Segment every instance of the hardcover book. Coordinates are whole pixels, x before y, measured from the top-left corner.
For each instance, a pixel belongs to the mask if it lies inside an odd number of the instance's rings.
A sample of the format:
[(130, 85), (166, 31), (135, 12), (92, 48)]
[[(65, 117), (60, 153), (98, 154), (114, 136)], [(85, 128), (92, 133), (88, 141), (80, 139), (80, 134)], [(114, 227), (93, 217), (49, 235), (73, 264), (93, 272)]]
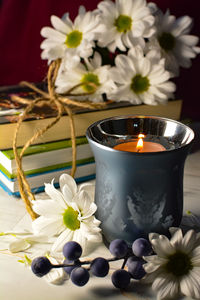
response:
[[(72, 155), (71, 140), (69, 139), (64, 140), (46, 143), (36, 145), (32, 145), (26, 149), (22, 159), (23, 170), (24, 170), (26, 174), (29, 174), (35, 170), (44, 169), (44, 168), (48, 169), (49, 167), (66, 165), (67, 163), (71, 163)], [(13, 175), (8, 177), (13, 177), (16, 172), (17, 168), (15, 159), (13, 149), (6, 150), (0, 150), (0, 169), (5, 169), (4, 173), (9, 173)], [(76, 138), (77, 160), (78, 161), (85, 159), (92, 158), (93, 154), (87, 141), (86, 137)], [(18, 150), (20, 153), (22, 148), (18, 148)]]
[[(50, 183), (54, 178), (54, 186), (58, 187), (59, 178), (61, 174), (66, 173), (70, 174), (71, 168), (71, 164), (64, 166), (51, 167), (53, 169), (45, 170), (40, 170), (37, 172), (26, 174), (27, 179), (33, 193), (44, 191), (44, 183)], [(88, 159), (77, 162), (77, 167), (75, 175), (75, 181), (80, 182), (90, 180), (95, 178), (95, 164), (94, 159)], [(16, 177), (11, 178), (0, 169), (0, 186), (7, 192), (14, 195), (19, 196), (19, 185)]]
[[(95, 109), (87, 109), (73, 108), (75, 128), (77, 137), (85, 135), (86, 130), (90, 125), (98, 120), (114, 116), (135, 114), (160, 116), (177, 120), (180, 118), (182, 102), (180, 99), (175, 101), (170, 101), (165, 105), (133, 105), (128, 102), (117, 102), (107, 101), (107, 105), (102, 109), (99, 110)], [(15, 94), (30, 98), (30, 102), (36, 95), (36, 93), (18, 86), (9, 88), (0, 89), (0, 105), (1, 109), (0, 114), (0, 149), (7, 149), (12, 148), (13, 139), (20, 113), (24, 110), (24, 106), (11, 100), (10, 95)], [(20, 130), (18, 137), (17, 146), (23, 146), (27, 140), (31, 138), (38, 129), (41, 129), (55, 119), (56, 113), (56, 109), (48, 107), (46, 104), (35, 108), (22, 124)], [(70, 127), (69, 118), (67, 115), (63, 115), (57, 124), (52, 127), (39, 138), (34, 141), (34, 144), (38, 144), (67, 139), (70, 139)]]

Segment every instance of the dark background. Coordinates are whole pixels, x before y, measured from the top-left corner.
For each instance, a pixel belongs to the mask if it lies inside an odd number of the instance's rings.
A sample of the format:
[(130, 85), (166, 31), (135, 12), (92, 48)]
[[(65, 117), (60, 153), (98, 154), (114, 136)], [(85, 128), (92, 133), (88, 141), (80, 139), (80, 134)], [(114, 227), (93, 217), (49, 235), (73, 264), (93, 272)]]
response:
[[(47, 61), (42, 60), (40, 57), (41, 52), (40, 45), (43, 39), (40, 35), (41, 28), (45, 26), (50, 26), (50, 16), (53, 14), (61, 17), (65, 12), (69, 12), (72, 19), (77, 15), (79, 5), (83, 5), (89, 10), (95, 9), (100, 0), (9, 0), (0, 0), (0, 86), (17, 84), (22, 80), (33, 82), (39, 82), (43, 80), (47, 71)], [(200, 120), (200, 81), (199, 77), (200, 63), (200, 55), (193, 60), (193, 66), (189, 69), (182, 69), (179, 78), (174, 82), (177, 84), (176, 99), (183, 99), (183, 105), (182, 118), (192, 118), (192, 120)], [(171, 13), (177, 17), (185, 15), (191, 16), (194, 20), (194, 26), (191, 33), (200, 37), (200, 12), (199, 8), (200, 4), (200, 0), (153, 0), (164, 12), (169, 8)]]

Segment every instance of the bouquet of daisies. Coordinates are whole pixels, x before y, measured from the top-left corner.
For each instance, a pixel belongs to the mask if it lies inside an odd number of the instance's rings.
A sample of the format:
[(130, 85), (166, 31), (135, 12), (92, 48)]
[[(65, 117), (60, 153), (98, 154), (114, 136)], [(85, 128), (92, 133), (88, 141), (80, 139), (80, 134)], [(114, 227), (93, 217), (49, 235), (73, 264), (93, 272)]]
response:
[(148, 3), (144, 0), (118, 0), (114, 2), (110, 0), (105, 0), (100, 2), (94, 11), (86, 11), (84, 7), (80, 6), (78, 15), (72, 23), (67, 12), (61, 19), (55, 16), (50, 17), (53, 28), (45, 27), (41, 30), (42, 36), (46, 38), (41, 45), (43, 59), (47, 59), (49, 63), (60, 58), (61, 63), (55, 84), (57, 93), (64, 94), (76, 85), (73, 96), (80, 100), (86, 98), (94, 102), (103, 101), (105, 95), (110, 99), (117, 101), (129, 101), (134, 104), (139, 104), (143, 103), (153, 105), (159, 103), (164, 103), (173, 96), (176, 86), (170, 79), (179, 75), (179, 67), (187, 68), (191, 66), (191, 60), (200, 52), (200, 48), (196, 46), (198, 42), (198, 37), (189, 34), (192, 26), (192, 19), (188, 16), (184, 16), (177, 19), (168, 10), (165, 14), (153, 3)]

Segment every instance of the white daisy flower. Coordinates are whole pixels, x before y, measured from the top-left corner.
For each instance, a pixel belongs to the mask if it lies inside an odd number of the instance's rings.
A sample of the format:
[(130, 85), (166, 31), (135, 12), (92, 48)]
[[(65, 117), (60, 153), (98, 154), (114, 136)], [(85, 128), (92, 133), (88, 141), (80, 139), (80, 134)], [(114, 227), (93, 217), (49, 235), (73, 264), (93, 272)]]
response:
[(78, 242), (82, 247), (84, 251), (88, 242), (97, 242), (101, 241), (101, 237), (99, 225), (100, 223), (93, 215), (97, 208), (96, 204), (92, 201), (95, 200), (89, 195), (93, 194), (93, 185), (85, 184), (82, 185), (78, 188), (74, 179), (69, 174), (62, 174), (59, 180), (61, 192), (54, 188), (53, 180), (51, 184), (45, 184), (45, 191), (51, 199), (45, 200), (39, 200), (33, 201), (33, 210), (40, 216), (32, 222), (33, 231), (37, 234), (43, 234), (49, 237), (54, 236), (58, 236), (52, 247), (52, 251), (61, 251), (65, 243), (72, 240)]
[(125, 51), (126, 47), (130, 48), (134, 45), (139, 45), (144, 46), (144, 38), (148, 38), (153, 34), (155, 30), (152, 26), (154, 23), (154, 18), (150, 10), (147, 5), (146, 0), (116, 0), (115, 3), (110, 0), (102, 1), (98, 4), (98, 9), (102, 16), (102, 21), (103, 26), (101, 34), (98, 38), (98, 42), (99, 46), (104, 47), (108, 47), (111, 52), (114, 52), (116, 48)]
[(128, 55), (118, 55), (115, 61), (116, 67), (113, 67), (111, 71), (111, 75), (113, 79), (119, 87), (118, 88), (115, 95), (112, 96), (116, 99), (120, 101), (127, 100), (134, 104), (139, 104), (143, 103), (151, 105), (157, 104), (157, 102), (163, 103), (173, 96), (173, 92), (175, 91), (175, 84), (169, 81), (170, 73), (165, 70), (164, 65), (164, 59), (160, 59), (160, 56), (158, 52), (154, 50), (149, 51), (145, 56), (141, 47), (138, 46), (129, 50)]
[(149, 234), (149, 238), (156, 255), (143, 257), (148, 263), (143, 265), (146, 272), (147, 272), (146, 279), (147, 282), (152, 282), (152, 287), (157, 293), (157, 299), (171, 298), (173, 299), (180, 294), (196, 299), (200, 299), (200, 233), (196, 234), (194, 230), (190, 230), (183, 236), (182, 232), (180, 228), (169, 228), (172, 235), (170, 241), (166, 236), (153, 233)]
[(155, 34), (150, 38), (147, 44), (150, 49), (156, 47), (157, 51), (161, 51), (161, 56), (166, 59), (166, 69), (173, 73), (175, 77), (179, 75), (179, 67), (189, 68), (191, 65), (191, 59), (196, 57), (197, 54), (200, 53), (200, 48), (196, 46), (199, 40), (198, 36), (189, 35), (192, 27), (192, 19), (188, 16), (184, 16), (176, 19), (175, 16), (171, 15), (168, 9), (164, 15), (161, 10), (157, 9), (155, 14), (156, 18), (155, 24), (157, 29)]
[[(72, 92), (75, 94), (92, 93), (87, 95), (87, 99), (94, 101), (92, 102), (103, 101), (102, 94), (106, 93), (108, 97), (116, 87), (116, 86), (110, 76), (110, 71), (111, 67), (108, 65), (101, 66), (102, 62), (101, 57), (99, 53), (95, 52), (93, 59), (85, 59), (85, 64), (80, 63), (73, 68), (69, 69), (65, 66), (61, 65), (61, 67), (57, 77), (55, 85), (56, 85), (56, 92), (61, 94), (65, 92), (76, 85), (83, 84)], [(65, 59), (63, 63), (65, 65)], [(79, 96), (79, 101), (81, 98)]]
[(41, 55), (43, 59), (48, 59), (49, 63), (50, 62), (59, 58), (63, 58), (66, 53), (70, 54), (72, 58), (73, 57), (79, 57), (83, 58), (88, 57), (92, 55), (92, 47), (94, 47), (94, 41), (96, 32), (98, 31), (99, 17), (98, 15), (90, 11), (86, 12), (84, 7), (80, 6), (78, 15), (73, 22), (70, 19), (68, 13), (64, 15), (62, 19), (55, 16), (51, 16), (51, 22), (54, 28), (48, 27), (44, 27), (41, 31), (41, 35), (46, 38), (41, 44), (41, 49), (43, 49), (42, 55)]

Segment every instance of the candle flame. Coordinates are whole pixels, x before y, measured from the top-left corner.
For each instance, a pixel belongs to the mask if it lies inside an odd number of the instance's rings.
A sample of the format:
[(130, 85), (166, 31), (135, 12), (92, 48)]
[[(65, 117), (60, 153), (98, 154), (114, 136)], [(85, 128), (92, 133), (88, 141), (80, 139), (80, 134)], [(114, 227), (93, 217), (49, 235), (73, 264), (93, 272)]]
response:
[(138, 152), (143, 149), (143, 138), (146, 137), (142, 134), (139, 134), (138, 136), (139, 140), (138, 140), (136, 148), (137, 148), (137, 152)]

